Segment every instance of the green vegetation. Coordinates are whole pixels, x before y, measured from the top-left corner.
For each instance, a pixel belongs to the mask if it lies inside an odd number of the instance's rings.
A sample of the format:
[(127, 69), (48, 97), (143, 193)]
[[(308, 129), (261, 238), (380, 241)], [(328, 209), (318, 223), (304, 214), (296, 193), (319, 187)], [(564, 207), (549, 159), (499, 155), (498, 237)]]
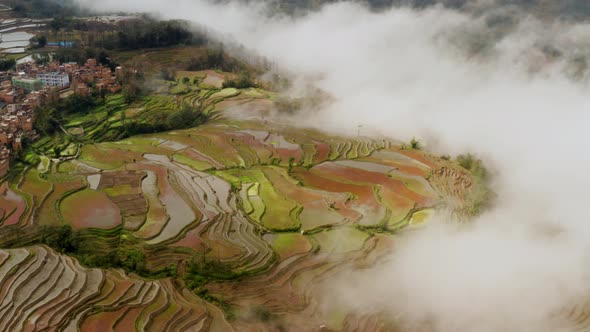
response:
[(233, 88), (244, 89), (253, 87), (257, 87), (257, 85), (248, 72), (244, 72), (240, 73), (238, 77), (234, 79), (229, 79), (224, 81), (223, 84), (223, 88)]
[(275, 101), (274, 105), (277, 110), (278, 111), (282, 113), (293, 114), (302, 109), (303, 105), (303, 100), (299, 98), (278, 97)]
[[(176, 265), (171, 265), (161, 270), (153, 270), (149, 269), (144, 249), (135, 241), (124, 235), (125, 233), (120, 227), (112, 230), (73, 230), (69, 224), (61, 226), (43, 226), (28, 230), (36, 234), (28, 245), (42, 244), (46, 245), (61, 253), (67, 254), (76, 258), (85, 266), (99, 268), (120, 268), (129, 273), (135, 273), (143, 277), (155, 279), (167, 277), (177, 277)], [(20, 247), (22, 243), (16, 242), (3, 245), (7, 248), (14, 247)], [(26, 235), (17, 229), (12, 229), (24, 239)]]
[[(107, 97), (103, 103), (91, 97), (71, 96), (55, 106), (45, 107), (37, 110), (36, 129), (48, 136), (33, 144), (33, 150), (40, 154), (52, 157), (65, 156), (72, 156), (73, 154), (61, 154), (66, 150), (74, 153), (78, 151), (69, 144), (93, 143), (117, 140), (139, 134), (154, 133), (169, 130), (198, 126), (206, 121), (206, 117), (200, 109), (190, 106), (187, 102), (177, 105), (171, 97), (163, 96), (146, 97), (132, 104), (133, 108), (142, 110), (133, 114), (129, 114), (130, 105), (126, 101), (124, 95), (113, 95)], [(70, 132), (63, 131), (71, 128), (83, 134), (73, 136)]]
[(471, 201), (471, 214), (475, 215), (479, 214), (492, 205), (495, 199), (495, 193), (489, 189), (490, 176), (482, 161), (472, 154), (463, 154), (456, 157), (456, 159), (459, 165), (471, 173), (474, 183), (473, 190), (470, 191), (468, 199)]
[(402, 144), (401, 148), (403, 149), (420, 150), (422, 149), (422, 144), (418, 139), (414, 138), (413, 137), (409, 144)]
[(125, 24), (124, 28), (118, 31), (116, 38), (109, 43), (103, 45), (108, 49), (132, 49), (155, 48), (164, 47), (181, 44), (203, 45), (207, 40), (203, 34), (196, 33), (189, 27), (189, 22), (177, 20), (165, 21), (140, 20), (131, 22)]
[(224, 50), (223, 44), (219, 44), (218, 46), (212, 45), (208, 47), (204, 53), (197, 57), (191, 57), (186, 67), (186, 70), (191, 71), (197, 71), (209, 69), (218, 69), (227, 72), (237, 72), (245, 70), (247, 66), (228, 55)]
[(21, 1), (12, 0), (4, 2), (12, 6), (13, 12), (18, 16), (36, 18), (41, 18), (62, 17), (74, 15), (78, 13), (79, 6), (75, 6), (73, 0), (29, 0)]
[[(313, 235), (314, 239), (317, 240), (320, 246), (320, 250), (323, 252), (339, 254), (352, 251), (356, 251), (361, 249), (365, 241), (369, 236), (366, 232), (350, 227), (337, 228), (324, 230)], [(343, 239), (347, 239), (344, 242)]]
[(216, 259), (213, 259), (204, 253), (197, 255), (195, 255), (188, 265), (185, 280), (189, 289), (196, 289), (202, 286), (212, 280), (230, 280), (236, 278), (239, 274), (234, 273), (231, 266)]
[(173, 158), (176, 162), (187, 165), (198, 171), (204, 171), (209, 170), (214, 168), (211, 164), (204, 161), (197, 160), (183, 155), (181, 154), (174, 154)]
[(279, 233), (272, 236), (272, 241), (269, 242), (273, 248), (282, 259), (286, 258), (292, 256), (292, 255), (310, 251), (312, 247), (310, 243), (306, 237), (300, 233)]
[[(277, 189), (264, 173), (265, 168), (253, 168), (245, 170), (236, 169), (215, 173), (219, 176), (226, 179), (236, 187), (243, 183), (256, 183), (255, 187), (257, 194), (250, 198), (254, 208), (250, 215), (255, 221), (259, 222), (269, 230), (286, 232), (299, 230), (301, 226), (299, 215), (301, 208), (298, 204), (287, 197)], [(256, 198), (261, 199), (263, 203), (262, 205), (258, 204)], [(272, 206), (272, 209), (265, 209), (265, 206)]]
[(7, 57), (6, 55), (0, 55), (0, 71), (6, 71), (15, 67), (16, 63), (16, 61), (15, 59), (11, 57)]
[(86, 46), (93, 48), (103, 48), (109, 50), (130, 50), (165, 47), (177, 45), (204, 45), (207, 41), (205, 34), (196, 31), (190, 27), (189, 22), (180, 20), (159, 21), (148, 17), (142, 17), (142, 19), (127, 21), (116, 25), (109, 24), (108, 30), (96, 23), (65, 15), (54, 15), (50, 25), (51, 28), (56, 34), (61, 31), (75, 31), (79, 41), (83, 41)]
[[(90, 47), (84, 48), (74, 47), (72, 48), (59, 48), (52, 53), (51, 59), (58, 61), (62, 63), (75, 62), (81, 65), (85, 63), (87, 59), (92, 58), (97, 59), (98, 63), (108, 67), (113, 71), (118, 64), (112, 60), (111, 54), (102, 48), (94, 48)], [(48, 62), (50, 58), (47, 53), (41, 53), (35, 56), (35, 60), (44, 63)]]

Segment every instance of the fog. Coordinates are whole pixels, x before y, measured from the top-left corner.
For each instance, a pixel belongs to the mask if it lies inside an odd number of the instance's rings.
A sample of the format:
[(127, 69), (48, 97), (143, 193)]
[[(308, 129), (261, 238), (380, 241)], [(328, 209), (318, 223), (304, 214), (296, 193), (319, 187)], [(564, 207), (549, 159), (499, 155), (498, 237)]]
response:
[(571, 331), (574, 327), (561, 312), (583, 301), (583, 296), (590, 293), (590, 210), (585, 208), (590, 184), (590, 97), (585, 69), (590, 42), (590, 25), (544, 18), (540, 20), (518, 9), (498, 7), (491, 1), (479, 1), (491, 13), (501, 16), (503, 24), (492, 24), (486, 12), (475, 15), (435, 6), (423, 10), (396, 8), (377, 13), (357, 4), (341, 2), (297, 18), (278, 15), (268, 16), (266, 6), (231, 2), (216, 5), (200, 1), (171, 0), (101, 1), (80, 0), (89, 6), (120, 10), (158, 13), (161, 18), (179, 18), (194, 21), (220, 33), (225, 40), (236, 41), (272, 59), (296, 75), (315, 75), (320, 78), (309, 82), (332, 96), (335, 100), (329, 106), (296, 119), (299, 124), (346, 132), (362, 123), (364, 135), (385, 135), (408, 142), (414, 136), (422, 138), (428, 149), (442, 153), (475, 152), (493, 167), (497, 205), (468, 226), (457, 226), (444, 220), (435, 221), (425, 229), (403, 237), (393, 255), (376, 267), (332, 283), (326, 305), (343, 302), (360, 311), (380, 310), (419, 330), (427, 323), (432, 331)]

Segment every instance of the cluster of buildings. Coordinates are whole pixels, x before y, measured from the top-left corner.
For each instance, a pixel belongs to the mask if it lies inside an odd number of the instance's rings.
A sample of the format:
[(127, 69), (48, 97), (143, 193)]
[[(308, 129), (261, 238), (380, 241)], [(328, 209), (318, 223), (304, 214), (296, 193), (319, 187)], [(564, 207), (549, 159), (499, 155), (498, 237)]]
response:
[(116, 93), (122, 90), (117, 78), (122, 74), (122, 68), (118, 66), (114, 72), (108, 67), (98, 64), (96, 59), (88, 59), (85, 64), (80, 66), (76, 63), (71, 63), (61, 64), (58, 62), (52, 62), (44, 66), (38, 66), (34, 62), (30, 62), (18, 65), (16, 76), (12, 76), (12, 83), (14, 87), (21, 88), (27, 91), (40, 91), (53, 88), (64, 89), (69, 89), (78, 94), (87, 95), (92, 92), (91, 86), (93, 86), (99, 91), (106, 91), (110, 93)]
[(122, 74), (122, 67), (117, 67), (114, 73), (110, 68), (97, 64), (96, 59), (88, 59), (84, 65), (73, 63), (62, 64), (58, 62), (52, 62), (46, 65), (38, 65), (34, 62), (19, 64), (16, 71), (0, 73), (0, 177), (6, 175), (10, 168), (10, 158), (13, 153), (21, 151), (23, 139), (34, 140), (39, 137), (33, 128), (35, 116), (34, 110), (48, 103), (54, 102), (71, 94), (90, 95), (93, 89), (107, 93), (116, 93), (122, 90), (117, 78)]
[(34, 113), (33, 109), (23, 104), (16, 103), (6, 105), (0, 112), (0, 177), (6, 175), (10, 168), (11, 151), (18, 152), (22, 149), (22, 144), (24, 139), (32, 141), (38, 138), (37, 132), (33, 129), (34, 119)]

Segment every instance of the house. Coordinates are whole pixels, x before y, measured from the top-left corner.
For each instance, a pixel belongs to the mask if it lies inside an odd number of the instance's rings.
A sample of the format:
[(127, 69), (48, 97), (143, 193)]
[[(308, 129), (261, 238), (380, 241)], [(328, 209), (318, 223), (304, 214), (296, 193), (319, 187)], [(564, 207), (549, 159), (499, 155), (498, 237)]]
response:
[(70, 85), (70, 81), (68, 73), (56, 72), (51, 72), (49, 73), (41, 73), (37, 74), (36, 78), (42, 82), (45, 86), (58, 87), (64, 87)]
[(43, 82), (41, 80), (37, 79), (25, 78), (21, 78), (13, 77), (12, 80), (13, 86), (23, 88), (26, 92), (37, 91), (41, 90), (43, 86)]

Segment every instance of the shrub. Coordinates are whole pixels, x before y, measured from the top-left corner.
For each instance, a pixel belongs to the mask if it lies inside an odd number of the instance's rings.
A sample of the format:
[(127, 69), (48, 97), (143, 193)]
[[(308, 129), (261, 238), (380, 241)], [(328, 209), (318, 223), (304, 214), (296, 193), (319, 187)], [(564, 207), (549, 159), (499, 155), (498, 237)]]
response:
[(71, 226), (65, 225), (66, 226), (52, 227), (44, 227), (41, 242), (59, 252), (64, 253), (70, 253), (74, 252), (78, 250), (78, 242), (73, 233)]
[(165, 67), (161, 69), (160, 76), (163, 80), (170, 81), (175, 81), (175, 77), (176, 75), (175, 71)]
[(257, 85), (249, 74), (245, 72), (243, 72), (235, 79), (231, 79), (225, 80), (223, 84), (223, 88), (232, 88), (243, 89), (252, 87), (256, 87)]
[(420, 141), (415, 138), (412, 138), (411, 142), (410, 140), (410, 145), (411, 149), (418, 150), (420, 150), (422, 146), (421, 145)]
[(488, 176), (488, 171), (484, 166), (482, 161), (474, 156), (473, 154), (467, 153), (469, 154), (463, 154), (459, 155), (456, 159), (459, 164), (460, 165), (467, 170), (471, 172), (473, 176), (481, 179), (486, 180)]
[(484, 210), (492, 205), (496, 195), (489, 189), (489, 173), (483, 164), (483, 162), (475, 156), (471, 154), (463, 154), (456, 157), (456, 161), (465, 169), (471, 173), (474, 183), (473, 189), (470, 191), (468, 199), (471, 201), (471, 214), (476, 215), (480, 214)]
[(277, 111), (283, 113), (292, 114), (300, 110), (301, 109), (303, 104), (302, 99), (298, 98), (296, 98), (280, 97), (275, 100), (274, 105)]

